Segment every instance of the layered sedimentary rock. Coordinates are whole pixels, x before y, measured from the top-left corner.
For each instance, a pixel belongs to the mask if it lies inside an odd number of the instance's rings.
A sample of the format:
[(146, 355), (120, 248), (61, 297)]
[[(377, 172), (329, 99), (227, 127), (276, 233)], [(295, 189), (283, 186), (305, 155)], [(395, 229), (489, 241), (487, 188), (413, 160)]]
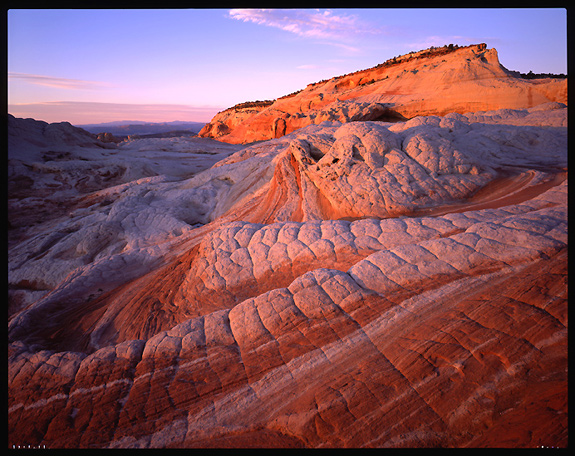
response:
[(460, 113), (506, 109), (527, 109), (548, 102), (567, 103), (567, 79), (523, 79), (515, 72), (509, 71), (500, 64), (496, 50), (487, 48), (485, 44), (457, 48), (440, 48), (421, 51), (394, 58), (372, 68), (333, 78), (313, 84), (294, 94), (279, 98), (273, 102), (245, 103), (219, 113), (200, 131), (200, 136), (209, 137), (232, 143), (246, 143), (280, 137), (310, 124), (318, 124), (326, 120), (343, 122), (379, 120), (388, 121), (404, 120), (420, 115), (443, 115), (453, 112)]
[[(118, 182), (75, 197), (93, 204), (73, 205), (68, 213), (19, 231), (9, 249), (9, 272), (12, 301), (9, 324), (9, 444), (55, 447), (491, 447), (567, 446), (567, 151), (566, 106), (555, 103), (524, 110), (504, 110), (421, 117), (398, 123), (375, 121), (344, 123), (331, 120), (247, 148), (225, 149), (211, 168), (197, 173), (191, 168), (196, 156), (179, 144), (131, 142), (110, 150), (119, 154), (145, 150), (154, 155), (156, 175)], [(184, 158), (189, 170), (176, 172), (162, 161), (159, 144)], [(25, 206), (26, 198), (13, 197), (11, 204)], [(193, 143), (209, 153), (211, 144)]]
[(196, 223), (180, 206), (173, 215), (164, 214), (164, 229), (159, 236), (157, 225), (148, 226), (142, 213), (138, 218), (138, 210), (154, 211), (145, 196), (149, 189), (193, 176), (241, 148), (203, 138), (188, 138), (145, 139), (123, 142), (117, 146), (100, 142), (94, 135), (68, 124), (49, 124), (31, 119), (18, 119), (8, 116), (8, 235), (11, 270), (32, 267), (36, 272), (17, 273), (10, 281), (11, 306), (16, 309), (51, 290), (76, 268), (92, 264), (100, 258), (123, 251), (127, 244), (148, 245), (149, 238), (156, 247), (161, 239), (167, 240), (170, 235), (188, 229)]

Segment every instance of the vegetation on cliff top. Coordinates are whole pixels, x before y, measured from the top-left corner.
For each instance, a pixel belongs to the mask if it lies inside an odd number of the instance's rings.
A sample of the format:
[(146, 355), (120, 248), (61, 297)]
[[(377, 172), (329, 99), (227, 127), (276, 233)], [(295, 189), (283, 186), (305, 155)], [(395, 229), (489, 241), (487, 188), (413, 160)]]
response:
[[(337, 80), (348, 76), (371, 71), (377, 69), (389, 67), (414, 59), (424, 59), (448, 54), (460, 49), (467, 48), (476, 47), (481, 51), (487, 48), (486, 43), (481, 43), (464, 46), (460, 46), (456, 44), (451, 44), (438, 47), (432, 46), (426, 49), (418, 51), (411, 51), (406, 54), (396, 56), (372, 67), (345, 74), (313, 83), (308, 84), (306, 88), (314, 87), (325, 83), (332, 79)], [(237, 104), (220, 112), (224, 112), (233, 110), (236, 111), (249, 108), (264, 108), (273, 104), (277, 100), (257, 100)], [(565, 74), (540, 73), (536, 74), (531, 71), (528, 73), (518, 73), (521, 78), (526, 79), (553, 78), (567, 78)], [(306, 89), (301, 89), (277, 98), (279, 100), (290, 98)], [(359, 85), (367, 85), (376, 81), (372, 78), (371, 80), (363, 82)]]
[[(306, 88), (313, 87), (325, 83), (331, 79), (339, 79), (350, 75), (354, 75), (363, 72), (367, 72), (376, 69), (392, 66), (414, 58), (424, 58), (433, 57), (450, 53), (460, 48), (458, 45), (449, 44), (441, 47), (436, 47), (432, 46), (427, 49), (419, 51), (412, 51), (407, 54), (394, 57), (386, 61), (368, 69), (364, 69), (309, 84)], [(236, 111), (249, 108), (260, 108), (269, 106), (275, 102), (276, 100), (258, 100), (254, 101), (250, 101), (237, 104), (218, 113), (226, 112), (232, 110)], [(277, 98), (279, 100), (289, 98), (298, 94), (305, 89), (301, 89), (291, 93)], [(479, 45), (471, 45), (466, 47), (480, 46), (483, 50), (487, 46), (483, 43)]]

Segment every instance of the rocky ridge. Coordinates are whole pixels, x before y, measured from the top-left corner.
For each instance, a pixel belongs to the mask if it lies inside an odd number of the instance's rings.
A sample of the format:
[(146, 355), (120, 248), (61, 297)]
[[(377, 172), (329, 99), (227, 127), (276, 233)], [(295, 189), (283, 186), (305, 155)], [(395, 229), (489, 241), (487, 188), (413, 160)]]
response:
[(245, 103), (218, 113), (200, 132), (200, 136), (213, 138), (230, 143), (247, 143), (281, 137), (307, 125), (336, 120), (341, 122), (378, 120), (385, 121), (405, 120), (420, 115), (443, 115), (453, 112), (460, 113), (506, 109), (525, 109), (549, 102), (567, 103), (567, 80), (550, 78), (527, 80), (508, 70), (500, 64), (496, 50), (487, 48), (485, 43), (463, 47), (444, 47), (425, 50), (396, 57), (372, 68), (310, 84), (303, 90), (272, 101)]

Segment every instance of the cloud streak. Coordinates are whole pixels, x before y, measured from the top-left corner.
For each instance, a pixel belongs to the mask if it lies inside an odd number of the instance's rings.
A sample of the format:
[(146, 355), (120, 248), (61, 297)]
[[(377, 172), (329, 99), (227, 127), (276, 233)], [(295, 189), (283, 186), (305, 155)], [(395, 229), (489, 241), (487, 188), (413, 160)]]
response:
[(291, 9), (287, 10), (277, 9), (231, 9), (228, 16), (233, 19), (280, 29), (305, 38), (328, 40), (328, 44), (335, 44), (331, 41), (337, 42), (344, 41), (368, 34), (378, 34), (383, 32), (382, 27), (377, 27), (360, 20), (356, 15), (344, 14), (336, 14), (330, 10), (301, 10)]
[(70, 90), (96, 90), (113, 87), (113, 85), (108, 83), (84, 80), (73, 79), (40, 75), (10, 72), (7, 77), (11, 80), (20, 80), (31, 84), (54, 88)]
[(152, 122), (161, 122), (178, 120), (187, 121), (208, 122), (219, 111), (224, 108), (220, 106), (196, 106), (180, 104), (140, 104), (93, 102), (54, 101), (50, 102), (8, 104), (8, 112), (16, 117), (26, 118), (30, 117), (39, 120), (43, 120), (47, 122), (56, 122), (67, 121), (75, 125), (97, 123), (121, 120), (138, 120)]
[(295, 67), (298, 69), (308, 70), (309, 69), (316, 69), (320, 68), (320, 66), (315, 64), (305, 64)]

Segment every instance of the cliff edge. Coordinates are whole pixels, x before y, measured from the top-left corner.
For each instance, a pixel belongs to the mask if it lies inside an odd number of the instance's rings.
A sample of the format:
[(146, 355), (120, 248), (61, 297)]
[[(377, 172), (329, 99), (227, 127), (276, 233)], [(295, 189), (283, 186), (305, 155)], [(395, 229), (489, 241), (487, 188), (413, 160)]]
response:
[(229, 143), (239, 144), (281, 137), (307, 125), (318, 124), (324, 121), (338, 121), (342, 122), (382, 120), (386, 121), (405, 120), (417, 116), (438, 115), (442, 116), (451, 112), (462, 114), (469, 112), (486, 111), (501, 109), (526, 109), (548, 102), (567, 103), (567, 79), (523, 79), (515, 72), (510, 71), (500, 64), (497, 51), (483, 43), (464, 47), (445, 46), (440, 48), (432, 48), (396, 57), (374, 67), (311, 84), (301, 91), (272, 100), (242, 103), (218, 113), (200, 132), (199, 136), (212, 138)]

